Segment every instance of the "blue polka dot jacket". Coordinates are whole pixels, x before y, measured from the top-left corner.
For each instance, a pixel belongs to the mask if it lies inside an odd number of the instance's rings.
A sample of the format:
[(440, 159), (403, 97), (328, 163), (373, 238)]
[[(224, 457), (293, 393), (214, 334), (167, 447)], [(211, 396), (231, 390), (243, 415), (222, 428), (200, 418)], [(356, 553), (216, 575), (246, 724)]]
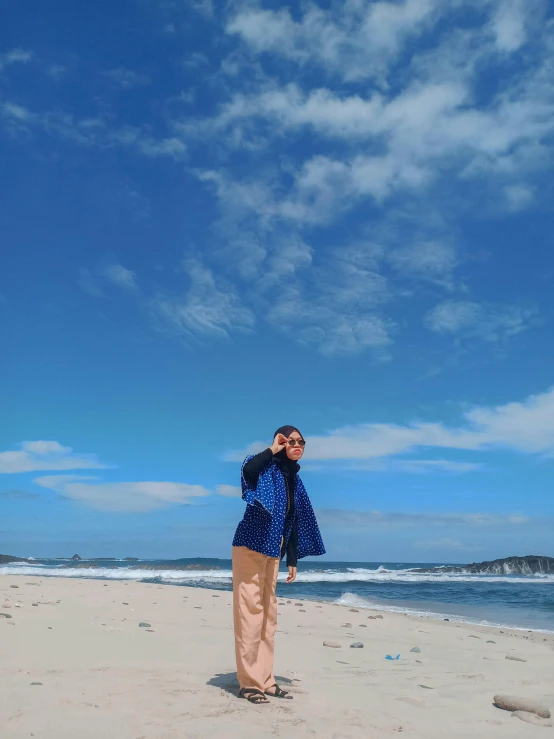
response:
[(279, 558), (288, 543), (294, 523), (296, 523), (298, 535), (297, 559), (325, 554), (325, 550), (314, 512), (304, 485), (298, 474), (295, 475), (294, 498), (294, 517), (286, 517), (287, 507), (287, 490), (284, 476), (277, 462), (270, 460), (268, 465), (260, 473), (255, 487), (245, 478), (244, 467), (254, 455), (250, 455), (244, 460), (241, 470), (241, 481), (242, 497), (247, 503), (246, 511), (237, 528), (232, 546), (243, 546), (267, 556)]

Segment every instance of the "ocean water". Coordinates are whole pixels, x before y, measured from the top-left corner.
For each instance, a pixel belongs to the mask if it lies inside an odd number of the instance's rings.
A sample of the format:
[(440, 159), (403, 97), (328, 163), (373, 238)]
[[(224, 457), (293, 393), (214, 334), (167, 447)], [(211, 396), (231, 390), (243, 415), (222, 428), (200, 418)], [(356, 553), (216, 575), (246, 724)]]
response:
[[(464, 572), (444, 573), (437, 570), (426, 573), (413, 572), (417, 568), (437, 568), (439, 564), (373, 562), (337, 562), (303, 560), (299, 564), (297, 582), (286, 585), (286, 568), (282, 565), (277, 588), (277, 595), (284, 598), (306, 599), (340, 603), (362, 609), (371, 608), (387, 611), (407, 612), (425, 617), (448, 618), (452, 621), (499, 625), (513, 628), (542, 630), (554, 633), (554, 575), (477, 575)], [(133, 561), (105, 559), (97, 560), (36, 559), (32, 564), (18, 563), (0, 566), (0, 574), (49, 577), (73, 577), (151, 582), (174, 586), (203, 587), (225, 590), (232, 590), (231, 560), (220, 559), (143, 560)]]

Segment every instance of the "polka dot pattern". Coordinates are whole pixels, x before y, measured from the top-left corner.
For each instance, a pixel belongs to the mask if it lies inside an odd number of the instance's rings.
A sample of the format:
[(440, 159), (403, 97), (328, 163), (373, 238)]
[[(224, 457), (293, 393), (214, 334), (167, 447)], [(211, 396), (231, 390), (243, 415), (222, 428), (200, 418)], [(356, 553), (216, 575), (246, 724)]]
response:
[[(232, 546), (243, 546), (271, 557), (281, 557), (281, 543), (283, 536), (287, 544), (292, 528), (292, 520), (285, 529), (285, 519), (287, 499), (285, 479), (277, 463), (273, 462), (259, 475), (257, 488), (250, 487), (241, 473), (242, 498), (248, 503), (243, 518), (237, 528)], [(301, 478), (297, 474), (295, 478), (294, 498), (295, 502), (295, 516), (298, 523), (298, 559), (308, 556), (324, 555), (325, 550), (314, 512)], [(246, 458), (242, 467), (251, 459), (252, 455)]]

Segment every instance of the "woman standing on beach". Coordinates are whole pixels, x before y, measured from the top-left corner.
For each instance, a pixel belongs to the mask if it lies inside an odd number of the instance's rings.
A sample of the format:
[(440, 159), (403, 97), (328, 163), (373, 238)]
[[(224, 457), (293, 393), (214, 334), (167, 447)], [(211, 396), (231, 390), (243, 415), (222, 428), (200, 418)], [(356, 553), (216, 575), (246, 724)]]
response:
[(277, 685), (273, 674), (274, 651), (274, 638), (277, 621), (276, 585), (280, 562), (285, 555), (288, 568), (287, 584), (296, 579), (297, 559), (308, 556), (323, 555), (325, 551), (313, 510), (304, 486), (297, 473), (300, 468), (298, 461), (303, 456), (305, 441), (299, 431), (293, 426), (283, 426), (275, 432), (272, 445), (256, 456), (248, 456), (243, 463), (241, 479), (242, 497), (247, 503), (245, 514), (237, 528), (232, 548), (234, 629), (237, 672), (241, 696), (254, 703), (269, 703), (267, 696), (293, 698), (290, 694)]

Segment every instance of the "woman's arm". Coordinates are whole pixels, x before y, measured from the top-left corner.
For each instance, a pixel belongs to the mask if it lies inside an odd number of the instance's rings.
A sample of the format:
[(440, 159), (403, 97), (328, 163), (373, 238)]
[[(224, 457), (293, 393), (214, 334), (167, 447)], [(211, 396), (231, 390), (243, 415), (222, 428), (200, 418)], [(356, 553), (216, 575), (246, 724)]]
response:
[(253, 488), (257, 487), (259, 476), (265, 467), (269, 464), (273, 457), (273, 453), (270, 447), (256, 455), (246, 463), (243, 469), (243, 475), (248, 485)]

